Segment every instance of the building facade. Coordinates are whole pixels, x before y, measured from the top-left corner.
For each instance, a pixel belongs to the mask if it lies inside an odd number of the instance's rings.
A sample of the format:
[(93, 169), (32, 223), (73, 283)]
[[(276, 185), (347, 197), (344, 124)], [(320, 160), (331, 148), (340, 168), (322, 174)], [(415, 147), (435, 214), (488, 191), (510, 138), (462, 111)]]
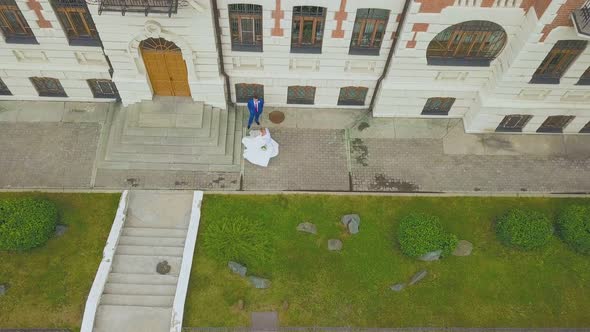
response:
[(0, 99), (107, 101), (120, 100), (125, 106), (160, 95), (183, 96), (221, 108), (233, 103), (242, 103), (255, 94), (264, 97), (267, 105), (282, 107), (347, 108), (370, 109), (375, 117), (444, 117), (463, 118), (467, 132), (590, 133), (590, 50), (587, 46), (590, 35), (590, 1), (583, 0), (364, 0), (152, 0), (0, 0), (0, 28), (4, 37), (0, 42)]

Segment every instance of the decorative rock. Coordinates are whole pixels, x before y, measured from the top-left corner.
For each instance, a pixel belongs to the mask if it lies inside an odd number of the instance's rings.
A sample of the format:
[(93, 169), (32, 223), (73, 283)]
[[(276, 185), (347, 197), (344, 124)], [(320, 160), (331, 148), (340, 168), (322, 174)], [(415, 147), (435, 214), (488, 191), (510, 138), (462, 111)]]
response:
[(285, 300), (284, 302), (283, 300), (282, 307), (283, 311), (287, 311), (289, 308), (289, 304), (287, 300)]
[(164, 275), (169, 273), (171, 269), (171, 266), (169, 265), (167, 261), (162, 261), (158, 263), (156, 269), (157, 273)]
[(68, 229), (68, 226), (64, 225), (57, 225), (55, 231), (55, 236), (59, 237), (65, 234), (65, 233)]
[(347, 227), (350, 234), (356, 234), (359, 232), (360, 220), (360, 216), (357, 214), (351, 214), (347, 215), (344, 215), (341, 219), (342, 224), (343, 224)]
[(405, 288), (405, 284), (401, 283), (400, 283), (390, 286), (390, 289), (396, 292), (400, 292), (401, 291)]
[(452, 255), (457, 256), (469, 256), (471, 253), (473, 248), (473, 244), (471, 242), (464, 240), (460, 240), (457, 245), (457, 246), (453, 252)]
[(245, 306), (244, 301), (245, 300), (239, 299), (236, 305), (237, 309), (241, 311), (242, 310), (243, 310)]
[(409, 285), (413, 285), (417, 283), (425, 277), (426, 277), (427, 273), (427, 271), (426, 270), (422, 270), (418, 272), (411, 278)]
[(333, 251), (339, 251), (341, 250), (343, 246), (342, 242), (338, 239), (331, 239), (329, 240), (328, 241), (328, 250)]
[(243, 277), (246, 275), (247, 269), (246, 267), (238, 263), (233, 261), (229, 261), (228, 264), (229, 269), (233, 272), (233, 273), (238, 274)]
[(419, 260), (426, 261), (432, 261), (439, 260), (442, 254), (442, 250), (437, 250), (428, 253), (418, 258)]
[(317, 234), (317, 229), (315, 225), (309, 222), (303, 222), (305, 223), (301, 223), (297, 226), (297, 230), (299, 231), (308, 233), (313, 234)]
[(2, 296), (6, 294), (7, 289), (6, 285), (2, 284), (0, 284), (0, 296)]
[(268, 279), (266, 279), (254, 276), (250, 276), (249, 279), (253, 286), (258, 289), (265, 289), (270, 287), (271, 283)]

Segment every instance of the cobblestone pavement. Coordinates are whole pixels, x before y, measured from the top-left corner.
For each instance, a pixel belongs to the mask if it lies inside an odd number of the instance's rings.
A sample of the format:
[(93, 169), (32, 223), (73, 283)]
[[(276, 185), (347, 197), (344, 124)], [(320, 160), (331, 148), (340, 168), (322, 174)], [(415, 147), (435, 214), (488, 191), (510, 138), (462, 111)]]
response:
[(133, 170), (122, 170), (98, 169), (95, 182), (95, 188), (100, 189), (116, 189), (123, 188), (146, 189), (189, 189), (212, 190), (239, 190), (240, 186), (240, 173), (215, 173), (211, 172), (179, 171)]
[(74, 188), (86, 188), (90, 187), (93, 165), (95, 159), (100, 128), (99, 123), (18, 123), (0, 122), (0, 188), (59, 188), (63, 187)]
[(279, 155), (271, 160), (267, 168), (257, 166), (245, 161), (244, 178), (244, 190), (310, 190), (333, 191), (349, 191), (349, 185), (346, 148), (343, 130), (307, 129), (277, 129), (271, 132), (273, 137), (279, 144)]

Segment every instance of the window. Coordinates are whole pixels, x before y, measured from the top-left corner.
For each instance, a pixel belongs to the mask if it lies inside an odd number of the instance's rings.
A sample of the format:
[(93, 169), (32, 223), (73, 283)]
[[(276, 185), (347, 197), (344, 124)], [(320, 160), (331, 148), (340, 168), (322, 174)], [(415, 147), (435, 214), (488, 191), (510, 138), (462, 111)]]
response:
[(590, 122), (588, 122), (580, 131), (580, 133), (590, 133)]
[(262, 52), (263, 39), (262, 38), (262, 6), (249, 4), (233, 4), (229, 6), (229, 13), (231, 36), (232, 46), (232, 50), (237, 51), (251, 51)]
[(559, 84), (561, 78), (572, 63), (583, 51), (586, 48), (587, 42), (580, 40), (562, 40), (557, 42), (542, 62), (534, 74), (530, 82), (530, 83), (553, 84)]
[(51, 0), (51, 3), (58, 18), (68, 38), (70, 45), (79, 46), (99, 46), (101, 45), (97, 30), (84, 0)]
[(564, 128), (574, 119), (574, 116), (549, 116), (542, 124), (538, 129), (537, 132), (556, 133), (562, 133)]
[(288, 86), (288, 91), (287, 104), (314, 104), (316, 88), (311, 86)]
[(349, 54), (364, 55), (379, 55), (379, 51), (382, 43), (390, 11), (382, 9), (358, 9), (353, 30)]
[(111, 80), (101, 79), (91, 79), (86, 81), (87, 82), (93, 94), (94, 98), (99, 98), (120, 99), (118, 91), (115, 85)]
[(495, 131), (500, 132), (521, 132), (522, 130), (530, 120), (533, 117), (530, 115), (508, 115), (504, 117), (504, 118)]
[(291, 53), (321, 53), (322, 42), (326, 15), (326, 8), (322, 7), (308, 6), (297, 6), (293, 8), (291, 48)]
[(590, 85), (590, 66), (583, 74), (580, 78), (578, 82), (577, 81), (577, 85)]
[(467, 21), (447, 28), (438, 34), (429, 44), (427, 51), (427, 64), (432, 65), (463, 66), (489, 66), (491, 61), (495, 59), (505, 46), (507, 39), (507, 35), (503, 28), (495, 23), (487, 21)]
[(38, 44), (28, 24), (24, 18), (19, 8), (14, 0), (0, 0), (0, 29), (2, 30), (6, 43)]
[(351, 105), (362, 106), (365, 104), (365, 100), (368, 92), (368, 88), (364, 87), (356, 87), (350, 86), (352, 87), (344, 87), (340, 89), (340, 93), (338, 101), (338, 105)]
[(67, 96), (61, 84), (58, 79), (42, 77), (33, 77), (29, 78), (40, 96), (55, 97), (67, 97)]
[(438, 97), (434, 98), (429, 98), (426, 103), (422, 111), (421, 115), (448, 115), (449, 112), (456, 99), (454, 98), (443, 98)]
[(4, 80), (0, 79), (0, 95), (12, 95), (12, 93), (11, 92), (3, 81)]
[(235, 84), (236, 94), (236, 102), (242, 103), (246, 103), (249, 99), (256, 95), (260, 98), (264, 98), (264, 86), (259, 84)]

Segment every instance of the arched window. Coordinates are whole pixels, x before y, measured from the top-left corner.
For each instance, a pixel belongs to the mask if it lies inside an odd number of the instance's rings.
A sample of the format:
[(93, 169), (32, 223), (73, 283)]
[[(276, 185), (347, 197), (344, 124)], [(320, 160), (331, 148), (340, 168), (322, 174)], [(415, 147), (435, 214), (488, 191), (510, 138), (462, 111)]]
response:
[(507, 35), (503, 28), (495, 23), (487, 21), (469, 21), (454, 25), (440, 32), (430, 43), (427, 50), (427, 61), (429, 65), (468, 66), (489, 66), (491, 61), (495, 59), (505, 46), (507, 39)]

